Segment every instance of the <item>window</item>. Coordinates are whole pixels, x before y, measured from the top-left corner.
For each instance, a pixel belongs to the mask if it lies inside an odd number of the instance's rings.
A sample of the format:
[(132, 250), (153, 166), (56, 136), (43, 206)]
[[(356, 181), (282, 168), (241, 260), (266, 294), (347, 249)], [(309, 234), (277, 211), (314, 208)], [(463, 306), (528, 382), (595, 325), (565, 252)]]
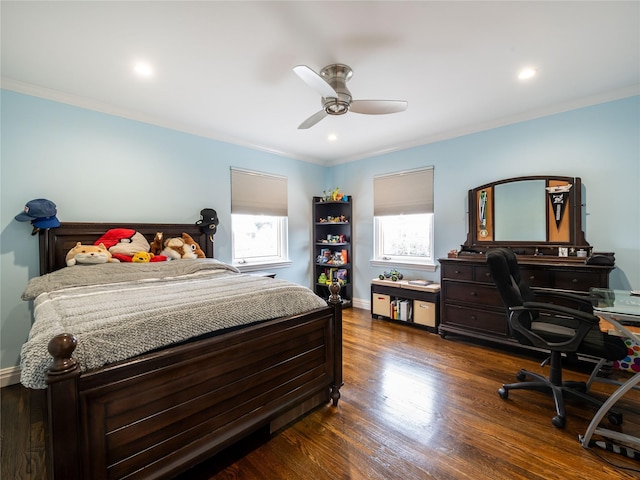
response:
[(414, 267), (435, 270), (433, 238), (434, 234), (433, 193), (433, 167), (374, 177), (374, 253), (373, 264), (377, 266), (386, 266), (390, 267), (404, 264)]
[(284, 177), (232, 168), (231, 175), (232, 264), (244, 271), (257, 270), (268, 266), (288, 265), (287, 192), (287, 179)]

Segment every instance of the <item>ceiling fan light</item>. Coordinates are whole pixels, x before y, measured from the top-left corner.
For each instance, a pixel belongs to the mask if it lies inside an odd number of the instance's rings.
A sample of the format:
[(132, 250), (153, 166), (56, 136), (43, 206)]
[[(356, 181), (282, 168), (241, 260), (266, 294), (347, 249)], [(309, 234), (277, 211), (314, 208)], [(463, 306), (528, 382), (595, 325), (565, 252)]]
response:
[(347, 113), (349, 107), (348, 103), (336, 100), (324, 104), (324, 108), (326, 112), (331, 115), (341, 115)]

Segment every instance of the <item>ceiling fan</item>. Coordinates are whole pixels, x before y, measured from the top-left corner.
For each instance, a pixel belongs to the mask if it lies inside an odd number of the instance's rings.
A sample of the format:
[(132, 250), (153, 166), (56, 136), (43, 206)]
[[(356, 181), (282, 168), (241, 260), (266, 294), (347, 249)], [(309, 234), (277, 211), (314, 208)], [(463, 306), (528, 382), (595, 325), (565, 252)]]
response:
[(332, 64), (323, 68), (319, 74), (307, 66), (299, 65), (293, 68), (294, 72), (308, 85), (322, 95), (322, 109), (308, 118), (299, 125), (297, 129), (307, 129), (313, 126), (328, 115), (341, 115), (350, 111), (355, 113), (372, 115), (379, 114), (387, 114), (405, 111), (408, 105), (407, 101), (393, 100), (353, 100), (350, 92), (346, 86), (347, 81), (352, 77), (353, 72), (349, 66), (342, 64)]

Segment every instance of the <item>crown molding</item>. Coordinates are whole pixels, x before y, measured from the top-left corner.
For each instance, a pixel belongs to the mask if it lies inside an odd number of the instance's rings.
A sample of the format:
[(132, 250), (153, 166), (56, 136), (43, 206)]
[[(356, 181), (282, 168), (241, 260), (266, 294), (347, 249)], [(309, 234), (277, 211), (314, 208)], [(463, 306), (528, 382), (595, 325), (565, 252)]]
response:
[(372, 151), (362, 155), (338, 158), (328, 161), (293, 155), (289, 153), (229, 136), (221, 135), (217, 132), (206, 130), (157, 117), (145, 115), (88, 98), (78, 96), (36, 85), (21, 82), (13, 79), (2, 77), (0, 81), (1, 88), (32, 96), (149, 124), (251, 149), (284, 157), (325, 166), (333, 166), (365, 159), (485, 131), (573, 110), (630, 97), (640, 95), (640, 84), (592, 96), (561, 103), (547, 107), (472, 125), (431, 135), (383, 149)]

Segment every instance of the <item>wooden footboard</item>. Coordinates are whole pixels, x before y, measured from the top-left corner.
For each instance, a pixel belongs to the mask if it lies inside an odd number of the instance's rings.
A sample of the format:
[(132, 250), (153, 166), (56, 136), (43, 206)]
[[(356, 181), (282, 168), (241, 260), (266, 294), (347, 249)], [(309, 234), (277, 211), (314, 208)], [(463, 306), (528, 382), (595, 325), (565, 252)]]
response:
[(49, 347), (54, 362), (48, 375), (51, 471), (57, 480), (166, 478), (186, 470), (261, 427), (290, 418), (290, 412), (301, 415), (330, 399), (337, 405), (342, 383), (342, 320), (340, 303), (334, 299), (329, 306), (303, 315), (269, 321), (209, 338), (168, 348), (81, 374), (72, 357), (75, 339), (70, 335), (61, 335), (52, 340)]

